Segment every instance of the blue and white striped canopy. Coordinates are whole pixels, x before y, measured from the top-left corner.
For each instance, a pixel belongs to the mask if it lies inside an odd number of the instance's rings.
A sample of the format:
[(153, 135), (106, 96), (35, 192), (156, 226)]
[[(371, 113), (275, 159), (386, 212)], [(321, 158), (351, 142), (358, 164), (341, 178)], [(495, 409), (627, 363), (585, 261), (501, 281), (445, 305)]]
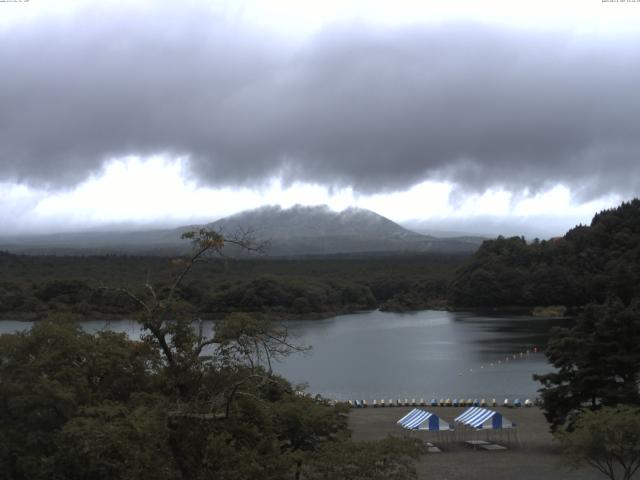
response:
[(406, 429), (415, 429), (436, 431), (443, 430), (450, 430), (450, 425), (446, 422), (442, 421), (439, 417), (430, 412), (419, 409), (413, 409), (406, 415), (396, 422)]
[(479, 429), (490, 429), (511, 428), (515, 426), (512, 422), (506, 419), (498, 412), (479, 407), (472, 407), (463, 412), (462, 414), (456, 417), (454, 421)]

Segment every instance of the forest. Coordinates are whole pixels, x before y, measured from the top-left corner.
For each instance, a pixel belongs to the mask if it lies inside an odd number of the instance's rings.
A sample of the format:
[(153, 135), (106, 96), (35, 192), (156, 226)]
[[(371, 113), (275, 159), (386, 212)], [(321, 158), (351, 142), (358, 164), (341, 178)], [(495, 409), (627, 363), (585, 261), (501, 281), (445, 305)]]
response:
[[(247, 259), (213, 258), (195, 267), (178, 291), (179, 304), (183, 311), (205, 318), (220, 318), (231, 312), (263, 313), (275, 317), (315, 318), (356, 311), (379, 308), (396, 311), (440, 307), (446, 304), (447, 287), (457, 268), (469, 257), (460, 255), (399, 255), (385, 256), (342, 256), (272, 259), (268, 257)], [(118, 289), (125, 288), (140, 292), (148, 282), (160, 290), (167, 287), (175, 273), (180, 270), (182, 259), (146, 256), (31, 256), (0, 253), (0, 317), (15, 319), (40, 319), (52, 314), (63, 313), (79, 318), (129, 317), (137, 313), (139, 306)]]
[[(612, 295), (626, 302), (640, 295), (640, 200), (635, 199), (616, 208), (597, 213), (589, 226), (579, 225), (556, 239), (526, 241), (523, 237), (499, 238), (484, 242), (473, 256), (448, 254), (337, 255), (313, 257), (272, 258), (268, 256), (238, 259), (214, 258), (194, 269), (177, 293), (180, 311), (203, 318), (221, 318), (232, 311), (268, 315), (273, 318), (317, 318), (376, 308), (391, 311), (451, 308), (530, 308), (559, 305), (574, 309), (593, 303), (602, 303)], [(162, 291), (181, 267), (182, 258), (116, 255), (90, 256), (31, 256), (6, 253), (0, 253), (0, 318), (23, 319), (40, 319), (52, 314), (64, 313), (76, 318), (132, 317), (140, 307), (117, 288), (126, 288), (140, 292), (149, 283)]]
[(569, 307), (579, 307), (592, 303), (603, 303), (608, 297), (616, 297), (628, 304), (633, 298), (640, 297), (640, 200), (635, 199), (616, 208), (603, 211), (595, 215), (590, 225), (579, 225), (567, 232), (565, 236), (547, 240), (527, 242), (523, 237), (501, 238), (484, 242), (472, 260), (459, 269), (448, 289), (448, 297), (451, 304), (457, 307), (543, 306), (562, 305)]

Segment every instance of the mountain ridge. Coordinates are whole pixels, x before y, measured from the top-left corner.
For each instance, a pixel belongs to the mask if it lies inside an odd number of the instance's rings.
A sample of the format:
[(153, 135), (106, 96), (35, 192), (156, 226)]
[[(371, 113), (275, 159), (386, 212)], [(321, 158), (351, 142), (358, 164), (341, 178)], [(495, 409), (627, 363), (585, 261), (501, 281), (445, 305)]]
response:
[[(351, 207), (338, 212), (331, 210), (327, 205), (311, 206), (296, 205), (287, 209), (277, 206), (267, 206), (245, 211), (208, 223), (204, 227), (217, 230), (227, 235), (250, 231), (257, 241), (270, 243), (268, 254), (274, 256), (339, 254), (343, 253), (410, 252), (473, 253), (484, 239), (463, 237), (442, 239), (414, 232), (373, 211), (355, 207)], [(190, 225), (171, 229), (146, 230), (127, 232), (86, 232), (37, 236), (27, 236), (0, 239), (0, 248), (15, 253), (69, 253), (74, 254), (139, 253), (174, 255), (188, 250), (188, 243), (180, 239), (181, 233), (200, 226)]]

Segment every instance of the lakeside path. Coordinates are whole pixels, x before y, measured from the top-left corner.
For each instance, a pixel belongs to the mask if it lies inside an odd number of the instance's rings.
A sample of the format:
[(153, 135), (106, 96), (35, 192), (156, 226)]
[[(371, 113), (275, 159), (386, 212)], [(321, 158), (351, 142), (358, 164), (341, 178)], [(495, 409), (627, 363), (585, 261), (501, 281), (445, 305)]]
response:
[[(601, 480), (606, 478), (594, 469), (585, 467), (577, 471), (572, 471), (568, 469), (548, 429), (548, 425), (541, 410), (535, 407), (514, 409), (498, 407), (491, 409), (501, 412), (504, 416), (518, 425), (518, 434), (520, 445), (512, 437), (511, 442), (496, 440), (495, 442), (509, 447), (507, 451), (474, 451), (462, 443), (462, 439), (448, 443), (436, 440), (435, 434), (424, 432), (409, 433), (434, 443), (442, 449), (442, 453), (427, 454), (422, 456), (417, 465), (418, 479), (456, 480), (460, 479), (489, 480), (575, 480)], [(349, 423), (354, 441), (378, 440), (390, 435), (407, 435), (406, 431), (396, 425), (396, 421), (415, 407), (369, 408), (363, 409), (352, 409), (349, 414)], [(467, 408), (426, 406), (418, 407), (431, 412), (450, 422)], [(441, 440), (446, 432), (440, 434)]]

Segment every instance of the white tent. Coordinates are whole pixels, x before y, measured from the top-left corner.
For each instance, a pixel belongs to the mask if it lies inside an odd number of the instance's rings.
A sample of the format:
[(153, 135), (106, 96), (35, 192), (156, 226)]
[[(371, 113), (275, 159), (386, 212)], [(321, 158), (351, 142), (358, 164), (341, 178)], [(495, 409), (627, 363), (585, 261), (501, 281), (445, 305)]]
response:
[(498, 412), (479, 407), (472, 407), (463, 412), (460, 416), (456, 417), (454, 421), (479, 430), (482, 429), (505, 429), (514, 428), (516, 425), (512, 422), (504, 417)]
[(450, 424), (442, 420), (436, 415), (421, 409), (413, 409), (406, 415), (396, 422), (404, 428), (411, 430), (421, 430), (438, 431), (451, 430)]

